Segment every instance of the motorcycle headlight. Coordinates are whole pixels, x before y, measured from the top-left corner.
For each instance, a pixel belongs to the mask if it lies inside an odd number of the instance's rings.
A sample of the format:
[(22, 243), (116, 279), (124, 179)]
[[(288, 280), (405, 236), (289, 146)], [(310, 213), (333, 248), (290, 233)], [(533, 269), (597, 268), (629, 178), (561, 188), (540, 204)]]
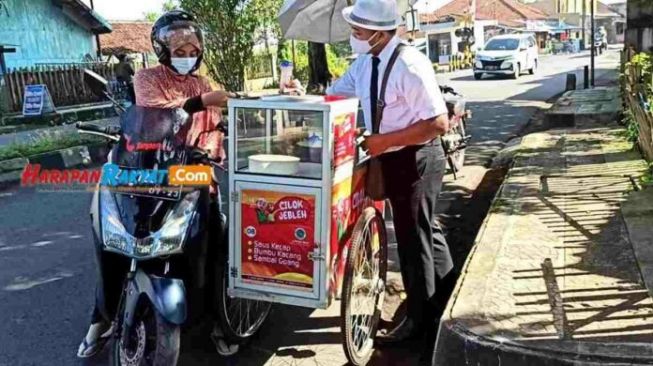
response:
[(100, 195), (101, 199), (102, 234), (105, 247), (111, 251), (116, 251), (136, 258), (148, 258), (179, 253), (182, 249), (188, 229), (194, 217), (200, 191), (196, 191), (188, 194), (179, 202), (175, 208), (164, 217), (161, 229), (147, 237), (140, 239), (134, 237), (128, 233), (121, 222), (119, 212), (113, 196), (108, 190), (103, 189)]
[(133, 252), (136, 240), (133, 236), (128, 233), (121, 221), (120, 216), (115, 199), (108, 189), (104, 188), (100, 190), (100, 207), (102, 238), (104, 244), (107, 249), (115, 251), (123, 252), (128, 254)]
[(153, 239), (152, 247), (152, 255), (157, 254), (155, 255), (173, 254), (180, 251), (185, 241), (189, 226), (190, 226), (195, 215), (197, 203), (201, 192), (198, 190), (186, 195), (183, 200), (179, 202), (175, 209), (169, 212), (163, 220), (163, 225), (160, 230), (155, 233), (150, 237)]

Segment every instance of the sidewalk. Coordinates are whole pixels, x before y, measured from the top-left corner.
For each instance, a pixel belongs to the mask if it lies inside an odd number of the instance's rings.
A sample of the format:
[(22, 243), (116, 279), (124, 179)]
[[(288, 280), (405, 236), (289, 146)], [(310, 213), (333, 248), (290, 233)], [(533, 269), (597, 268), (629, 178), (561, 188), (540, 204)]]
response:
[[(597, 111), (582, 109), (583, 116), (572, 121), (573, 127), (528, 135), (522, 141), (518, 155), (481, 229), (441, 322), (436, 350), (436, 365), (530, 365), (653, 364), (653, 299), (650, 292), (653, 279), (653, 241), (653, 188), (638, 192), (640, 178), (646, 174), (647, 165), (623, 137), (623, 129), (614, 122), (596, 122), (598, 116), (606, 113), (604, 106)], [(605, 93), (581, 93), (567, 95), (569, 103), (592, 103), (592, 95), (605, 98)]]

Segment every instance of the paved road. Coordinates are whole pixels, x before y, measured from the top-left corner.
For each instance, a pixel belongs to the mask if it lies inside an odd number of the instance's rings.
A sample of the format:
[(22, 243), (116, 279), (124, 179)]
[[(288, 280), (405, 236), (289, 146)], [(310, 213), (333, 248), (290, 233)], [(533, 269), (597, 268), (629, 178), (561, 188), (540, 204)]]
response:
[[(15, 188), (0, 193), (0, 366), (105, 364), (104, 355), (90, 362), (83, 363), (74, 357), (79, 342), (85, 331), (92, 302), (95, 277), (88, 217), (89, 194), (40, 193), (30, 189)], [(449, 84), (467, 96), (475, 116), (470, 128), (475, 140), (468, 164), (481, 164), (524, 125), (537, 108), (545, 105), (544, 101), (563, 91), (566, 73), (577, 70), (588, 62), (577, 55), (542, 58), (540, 72), (534, 76), (523, 76), (519, 81), (492, 79), (474, 81), (469, 71), (439, 76), (441, 82)], [(218, 358), (205, 338), (197, 335), (186, 336), (183, 341), (182, 365), (230, 365), (293, 364), (341, 365), (346, 362), (341, 348), (337, 307), (323, 311), (278, 307), (258, 338), (235, 359), (225, 361)], [(376, 365), (411, 365), (420, 349), (416, 344), (399, 349), (377, 352), (372, 363)], [(604, 69), (616, 67), (617, 55), (613, 53), (602, 56), (602, 60), (611, 60), (613, 66), (605, 62)]]
[[(467, 163), (475, 163), (481, 158), (485, 159), (490, 156), (507, 140), (515, 136), (538, 108), (548, 108), (547, 100), (565, 90), (567, 74), (574, 73), (580, 88), (583, 83), (583, 68), (590, 63), (588, 51), (576, 55), (541, 56), (539, 69), (536, 75), (523, 74), (518, 81), (485, 75), (481, 81), (476, 81), (470, 71), (460, 71), (453, 74), (444, 74), (437, 77), (440, 83), (452, 86), (471, 101), (471, 108), (475, 117), (468, 128), (474, 137), (473, 145), (479, 148), (472, 151), (472, 159)], [(597, 86), (604, 75), (615, 71), (619, 61), (619, 54), (615, 48), (596, 59), (596, 74)]]

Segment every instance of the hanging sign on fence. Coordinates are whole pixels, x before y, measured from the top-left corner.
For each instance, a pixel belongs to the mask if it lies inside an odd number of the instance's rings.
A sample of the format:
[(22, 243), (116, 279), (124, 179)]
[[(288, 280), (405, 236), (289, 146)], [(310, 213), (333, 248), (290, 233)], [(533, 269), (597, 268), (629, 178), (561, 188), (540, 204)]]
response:
[(34, 116), (41, 115), (45, 113), (55, 112), (55, 108), (50, 94), (46, 85), (41, 84), (37, 85), (26, 85), (23, 100), (23, 116)]

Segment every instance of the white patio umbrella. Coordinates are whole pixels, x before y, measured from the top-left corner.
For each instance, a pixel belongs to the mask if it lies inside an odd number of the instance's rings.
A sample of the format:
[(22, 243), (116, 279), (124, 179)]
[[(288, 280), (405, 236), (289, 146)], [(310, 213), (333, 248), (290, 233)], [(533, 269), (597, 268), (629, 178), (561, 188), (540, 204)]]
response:
[(344, 19), (342, 15), (342, 9), (354, 3), (354, 0), (286, 0), (282, 6), (278, 16), (284, 38), (290, 39), (310, 41), (318, 43), (330, 43), (348, 40), (351, 32), (348, 24)]

